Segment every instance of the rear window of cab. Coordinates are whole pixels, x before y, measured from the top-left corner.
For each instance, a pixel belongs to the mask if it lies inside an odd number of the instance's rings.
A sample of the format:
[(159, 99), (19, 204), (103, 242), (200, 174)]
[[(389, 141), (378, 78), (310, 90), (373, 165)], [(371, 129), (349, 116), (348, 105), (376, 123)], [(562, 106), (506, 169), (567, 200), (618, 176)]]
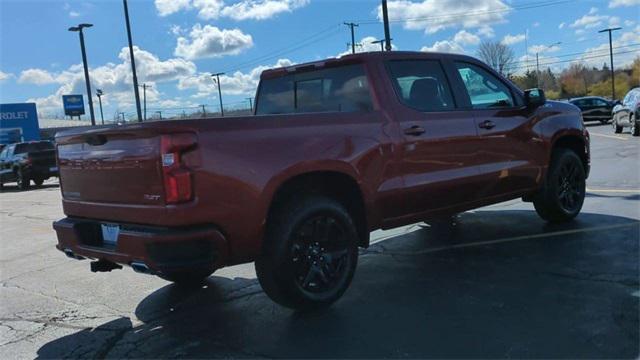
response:
[(356, 64), (288, 75), (271, 79), (265, 79), (261, 83), (257, 98), (256, 115), (325, 112), (364, 112), (371, 111), (373, 107), (368, 82), (362, 64)]

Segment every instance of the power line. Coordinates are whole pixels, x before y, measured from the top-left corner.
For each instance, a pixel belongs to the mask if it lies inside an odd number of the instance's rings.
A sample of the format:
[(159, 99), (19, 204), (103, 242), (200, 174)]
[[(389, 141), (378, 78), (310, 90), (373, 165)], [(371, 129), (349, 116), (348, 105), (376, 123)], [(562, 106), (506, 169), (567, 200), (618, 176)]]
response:
[[(555, 61), (543, 63), (539, 64), (542, 66), (555, 64), (579, 61), (594, 59), (599, 58), (607, 57), (610, 55), (608, 54), (604, 54), (600, 55), (596, 55), (587, 57), (576, 58), (572, 59)], [(634, 50), (628, 50), (630, 51), (625, 51), (614, 53), (614, 55), (619, 55), (631, 53), (635, 53), (638, 51)], [(516, 67), (512, 67), (508, 69), (510, 70), (515, 70), (519, 69), (526, 68), (526, 66), (520, 66)]]
[[(587, 51), (571, 53), (553, 56), (553, 58), (560, 58), (573, 56), (578, 55), (602, 53), (609, 53), (608, 49), (609, 48), (601, 50)], [(614, 47), (613, 48), (614, 50), (617, 49), (632, 47), (640, 46), (640, 43), (632, 43), (634, 44), (630, 44)], [(531, 63), (535, 61), (535, 60), (531, 59), (533, 60), (524, 60), (511, 62), (511, 64)]]

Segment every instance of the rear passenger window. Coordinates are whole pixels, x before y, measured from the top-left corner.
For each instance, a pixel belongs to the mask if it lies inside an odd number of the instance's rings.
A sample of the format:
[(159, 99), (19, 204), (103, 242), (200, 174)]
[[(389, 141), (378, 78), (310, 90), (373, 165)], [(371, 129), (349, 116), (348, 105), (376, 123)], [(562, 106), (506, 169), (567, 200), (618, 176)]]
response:
[(515, 105), (510, 89), (499, 79), (487, 71), (478, 66), (472, 64), (461, 62), (454, 62), (466, 88), (473, 108), (478, 109), (512, 107)]
[(315, 112), (351, 112), (372, 111), (372, 104), (367, 79), (362, 65), (350, 65), (289, 75), (272, 79), (267, 79), (262, 81), (259, 92), (256, 113), (260, 115), (267, 114), (304, 113)]
[(403, 103), (408, 106), (419, 111), (427, 112), (451, 110), (455, 108), (453, 99), (449, 85), (439, 61), (435, 60), (396, 60), (388, 63), (391, 78), (397, 94)]

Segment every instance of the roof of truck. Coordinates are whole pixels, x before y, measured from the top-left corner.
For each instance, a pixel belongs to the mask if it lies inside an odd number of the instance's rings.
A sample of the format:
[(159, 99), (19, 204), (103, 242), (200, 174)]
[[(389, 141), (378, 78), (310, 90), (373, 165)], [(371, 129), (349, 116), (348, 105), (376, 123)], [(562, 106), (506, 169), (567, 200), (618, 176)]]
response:
[(395, 51), (387, 52), (378, 51), (374, 52), (364, 52), (344, 55), (336, 58), (330, 58), (304, 63), (291, 65), (291, 66), (268, 69), (262, 72), (261, 78), (271, 78), (283, 76), (290, 73), (315, 69), (322, 68), (328, 65), (330, 66), (363, 62), (373, 59), (384, 59), (391, 58), (395, 59), (423, 57), (424, 58), (454, 58), (472, 60), (477, 60), (464, 54), (457, 54), (437, 52), (405, 51)]

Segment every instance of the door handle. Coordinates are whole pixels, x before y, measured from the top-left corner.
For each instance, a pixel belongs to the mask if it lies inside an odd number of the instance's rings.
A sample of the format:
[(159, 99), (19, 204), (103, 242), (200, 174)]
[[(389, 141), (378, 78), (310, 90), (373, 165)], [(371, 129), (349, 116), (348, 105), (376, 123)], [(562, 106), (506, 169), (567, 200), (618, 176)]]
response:
[(422, 135), (424, 132), (425, 134), (425, 129), (419, 126), (415, 125), (409, 128), (405, 129), (404, 132), (406, 135), (417, 136)]
[(495, 123), (494, 122), (489, 120), (486, 120), (479, 124), (480, 129), (481, 128), (486, 129), (491, 129), (495, 127)]

